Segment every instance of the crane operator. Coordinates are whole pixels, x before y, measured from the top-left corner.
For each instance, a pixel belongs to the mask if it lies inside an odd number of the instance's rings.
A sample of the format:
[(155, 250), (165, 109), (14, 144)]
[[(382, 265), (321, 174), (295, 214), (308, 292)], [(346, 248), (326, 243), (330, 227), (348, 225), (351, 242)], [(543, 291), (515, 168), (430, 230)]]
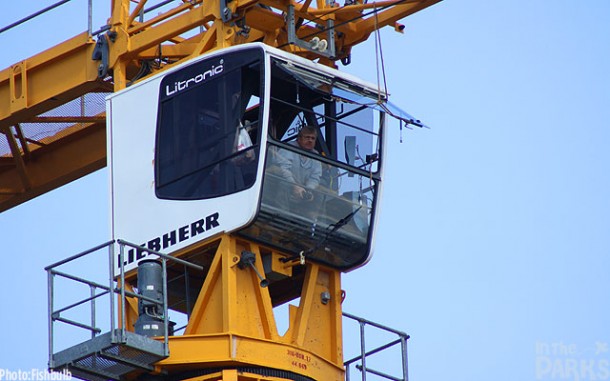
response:
[[(314, 191), (318, 188), (322, 174), (322, 167), (320, 162), (316, 160), (293, 151), (279, 148), (273, 158), (273, 171), (281, 180), (283, 190), (276, 195), (277, 198), (274, 203), (300, 215), (308, 216), (317, 208), (312, 208), (310, 202), (314, 201), (315, 195)], [(287, 143), (309, 152), (319, 154), (315, 148), (318, 132), (316, 127), (306, 125), (301, 128), (295, 141)]]

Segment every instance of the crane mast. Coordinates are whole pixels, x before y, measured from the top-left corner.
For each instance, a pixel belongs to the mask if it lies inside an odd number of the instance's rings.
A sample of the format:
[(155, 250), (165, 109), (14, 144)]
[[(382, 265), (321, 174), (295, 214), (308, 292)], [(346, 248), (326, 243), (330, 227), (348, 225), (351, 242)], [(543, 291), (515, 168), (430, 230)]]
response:
[[(386, 116), (420, 127), (424, 124), (388, 103), (387, 95), (370, 84), (337, 70), (337, 60), (349, 65), (352, 48), (386, 25), (402, 31), (400, 20), (441, 0), (395, 0), (372, 3), (346, 0), (343, 5), (332, 1), (229, 0), (147, 1), (113, 0), (107, 25), (97, 32), (87, 31), (0, 72), (0, 127), (10, 151), (0, 158), (0, 210), (5, 210), (109, 165), (111, 208), (111, 241), (47, 267), (49, 279), (49, 367), (88, 380), (265, 380), (344, 380), (346, 375), (342, 342), (341, 273), (364, 265), (371, 257), (382, 179)], [(86, 325), (64, 317), (71, 308), (94, 302), (102, 297), (108, 299), (110, 330), (102, 333), (94, 317)], [(62, 267), (105, 249), (106, 284), (62, 271)], [(290, 160), (320, 169), (314, 185), (303, 186), (305, 207), (293, 201), (294, 177), (286, 175)], [(56, 279), (63, 278), (91, 287), (91, 295), (66, 306), (56, 306)], [(91, 331), (91, 338), (58, 350), (55, 325), (62, 323)], [(299, 306), (289, 306), (289, 329), (280, 335), (273, 309), (296, 299)], [(58, 133), (34, 140), (27, 131), (47, 123), (60, 126)], [(315, 149), (302, 148), (300, 130), (310, 128), (317, 137)], [(88, 99), (106, 97), (106, 109), (85, 110)], [(186, 324), (177, 331), (169, 314), (183, 315)], [(405, 346), (407, 335), (399, 332), (399, 341)]]

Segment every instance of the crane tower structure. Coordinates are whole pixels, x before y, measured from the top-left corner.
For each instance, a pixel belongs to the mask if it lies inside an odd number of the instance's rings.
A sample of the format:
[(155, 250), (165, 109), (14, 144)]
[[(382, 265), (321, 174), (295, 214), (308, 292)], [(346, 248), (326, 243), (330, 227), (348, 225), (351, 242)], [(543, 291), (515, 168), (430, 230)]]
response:
[[(0, 210), (7, 209), (108, 165), (110, 181), (110, 242), (47, 267), (49, 278), (49, 368), (65, 369), (86, 380), (275, 380), (344, 380), (346, 376), (342, 342), (341, 273), (362, 266), (370, 259), (381, 191), (386, 121), (387, 116), (421, 127), (422, 123), (389, 103), (385, 91), (336, 69), (336, 62), (350, 63), (352, 47), (383, 26), (404, 27), (397, 21), (440, 0), (394, 0), (371, 3), (356, 1), (217, 0), (147, 1), (112, 0), (108, 24), (96, 32), (88, 31), (0, 72), (0, 128), (9, 150), (0, 157)], [(61, 267), (107, 248), (107, 282), (103, 284), (66, 273)], [(90, 297), (56, 307), (55, 282), (58, 277), (89, 286)], [(57, 350), (55, 324), (68, 324), (91, 333), (90, 339)], [(279, 334), (272, 309), (297, 298), (299, 306), (290, 306), (288, 330)], [(297, 186), (290, 169), (297, 164), (318, 170), (315, 184)], [(101, 298), (109, 299), (109, 331), (99, 330), (94, 304)], [(71, 309), (90, 303), (93, 318), (85, 324), (66, 317)], [(315, 151), (297, 144), (304, 125), (317, 136)], [(27, 132), (47, 124), (59, 126), (57, 134), (35, 139)], [(105, 96), (105, 110), (88, 110), (88, 99)], [(184, 315), (185, 327), (176, 328), (169, 315)], [(361, 354), (363, 378), (368, 372)], [(404, 345), (407, 336), (399, 332), (399, 341)]]

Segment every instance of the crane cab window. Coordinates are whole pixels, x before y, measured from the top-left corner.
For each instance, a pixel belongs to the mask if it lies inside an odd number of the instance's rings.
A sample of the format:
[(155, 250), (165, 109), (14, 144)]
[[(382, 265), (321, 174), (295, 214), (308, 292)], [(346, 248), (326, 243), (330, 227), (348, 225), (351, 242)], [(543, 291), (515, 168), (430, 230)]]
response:
[(270, 137), (281, 144), (295, 140), (302, 126), (306, 125), (315, 127), (319, 133), (315, 149), (327, 158), (346, 164), (356, 170), (362, 170), (369, 173), (377, 173), (381, 147), (379, 142), (381, 121), (381, 114), (373, 107), (378, 100), (377, 95), (346, 81), (302, 68), (274, 59), (272, 67)]
[[(343, 270), (348, 270), (364, 263), (369, 258), (379, 177), (383, 113), (368, 106), (376, 101), (375, 96), (354, 84), (318, 71), (274, 58), (271, 63), (271, 81), (269, 131), (260, 211), (254, 224), (240, 233), (246, 236), (279, 248), (297, 256), (303, 254), (309, 259)], [(314, 138), (316, 143), (312, 148), (302, 141)]]
[(255, 183), (258, 158), (257, 149), (260, 139), (260, 129), (258, 123), (260, 119), (261, 55), (260, 50), (249, 50), (202, 61), (167, 76), (162, 80), (157, 134), (156, 167), (156, 193), (159, 198), (183, 200), (205, 199), (234, 193), (251, 187)]

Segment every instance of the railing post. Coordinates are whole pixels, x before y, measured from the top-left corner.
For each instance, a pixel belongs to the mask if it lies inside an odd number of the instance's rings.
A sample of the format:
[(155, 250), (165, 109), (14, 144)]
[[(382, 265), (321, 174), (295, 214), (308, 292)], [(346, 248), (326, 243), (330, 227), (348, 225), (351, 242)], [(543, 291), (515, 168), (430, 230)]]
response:
[(401, 343), (402, 356), (403, 364), (403, 379), (404, 381), (408, 381), (408, 366), (407, 345), (407, 341), (408, 337), (401, 336), (400, 335)]
[(54, 367), (53, 354), (53, 343), (54, 333), (53, 312), (53, 308), (54, 302), (53, 297), (54, 291), (53, 284), (54, 282), (52, 269), (47, 269), (48, 294), (48, 331), (49, 361), (48, 365), (50, 369)]
[(88, 0), (88, 32), (89, 36), (92, 36), (92, 17), (93, 19), (92, 11), (93, 3), (92, 5), (93, 0)]
[(361, 321), (359, 321), (360, 328), (361, 350), (361, 357), (362, 371), (361, 369), (362, 377), (362, 381), (366, 381), (366, 371), (367, 373), (366, 364), (366, 357), (365, 336), (365, 323)]
[(124, 340), (125, 336), (126, 318), (126, 310), (125, 283), (124, 261), (125, 255), (125, 245), (119, 242), (120, 248), (120, 258), (119, 262), (120, 272), (120, 289), (121, 301), (120, 299), (121, 307), (121, 329), (120, 333), (121, 337), (120, 340)]
[(114, 252), (115, 242), (112, 242), (109, 246), (108, 252), (109, 260), (109, 277), (108, 281), (110, 302), (110, 322), (111, 340), (113, 343), (116, 339), (115, 334), (115, 302), (114, 279), (114, 270), (115, 266), (114, 261)]
[(168, 356), (169, 354), (169, 350), (168, 337), (169, 333), (168, 331), (169, 327), (168, 310), (168, 297), (167, 292), (168, 294), (167, 283), (167, 259), (162, 258), (162, 274), (163, 296), (163, 303), (164, 325), (164, 347), (165, 355)]
[(96, 310), (95, 295), (96, 289), (94, 285), (90, 285), (91, 307), (91, 327), (94, 328), (91, 332), (91, 339), (95, 338), (96, 334), (95, 327), (96, 329)]
[(189, 280), (188, 267), (183, 265), (184, 269), (185, 287), (186, 292), (185, 295), (186, 305), (187, 319), (190, 319), (191, 313), (191, 307), (192, 309), (191, 303), (192, 303), (190, 295), (190, 284)]

